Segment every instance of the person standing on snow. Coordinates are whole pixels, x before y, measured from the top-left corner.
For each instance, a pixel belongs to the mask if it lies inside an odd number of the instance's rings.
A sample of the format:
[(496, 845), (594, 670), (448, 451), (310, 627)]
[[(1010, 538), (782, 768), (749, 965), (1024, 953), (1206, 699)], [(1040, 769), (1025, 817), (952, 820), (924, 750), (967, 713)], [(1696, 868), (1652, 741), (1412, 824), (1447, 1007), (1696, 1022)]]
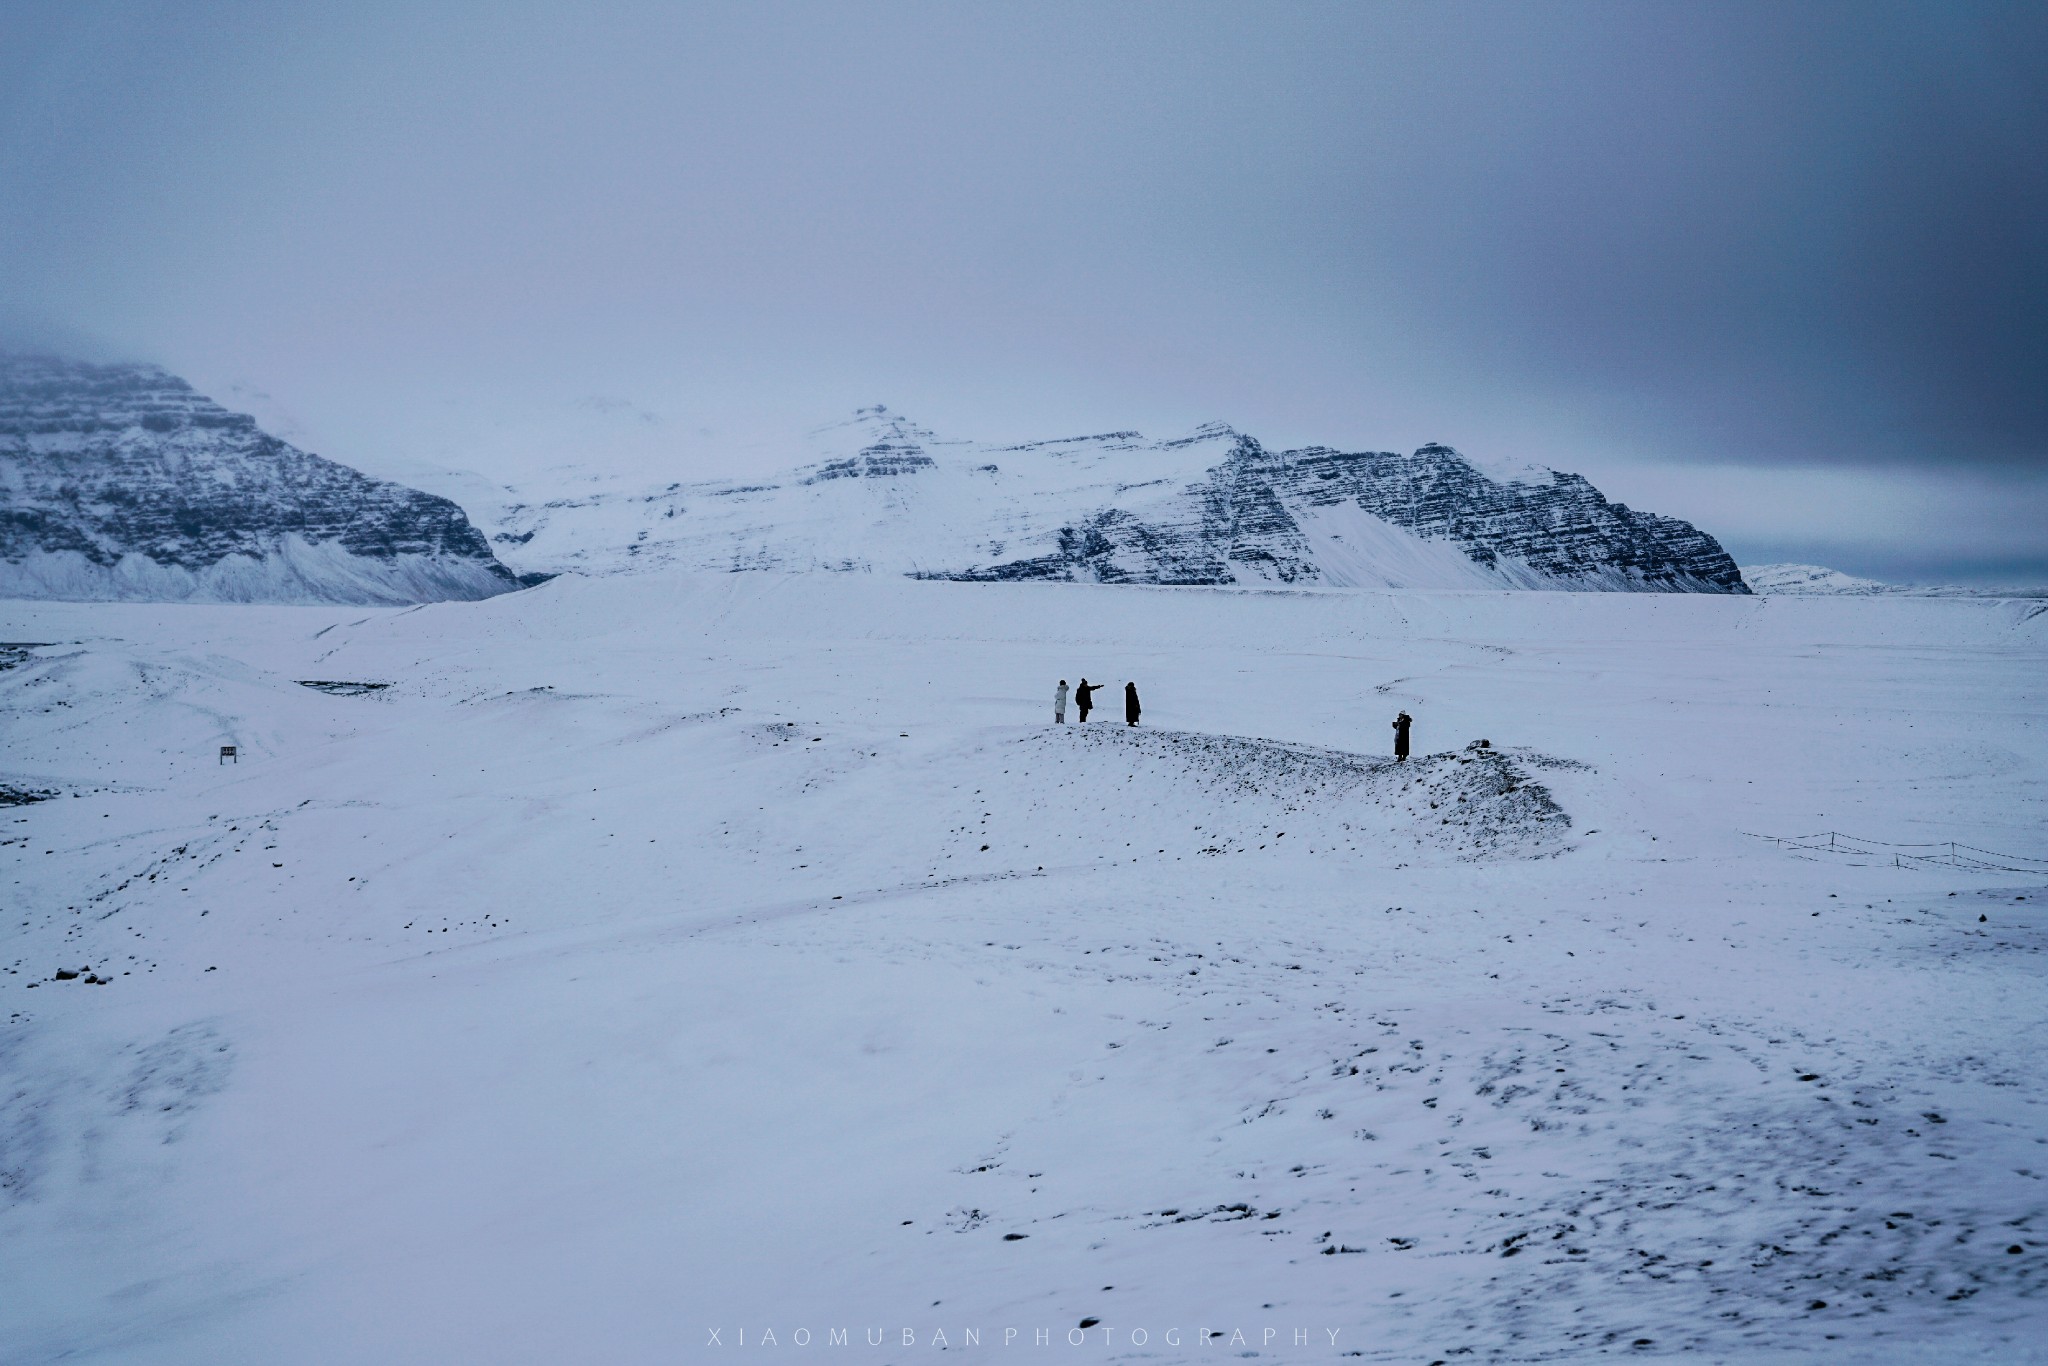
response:
[(1054, 697), (1055, 724), (1064, 724), (1069, 691), (1067, 681), (1063, 679), (1059, 681)]
[(1413, 719), (1403, 710), (1391, 724), (1395, 733), (1395, 755), (1398, 762), (1404, 762), (1408, 759), (1410, 751), (1410, 727)]
[(1097, 689), (1083, 677), (1074, 691), (1074, 697), (1078, 710), (1079, 723), (1085, 723), (1093, 704), (1092, 695)]
[(1140, 711), (1140, 704), (1135, 682), (1127, 682), (1124, 689), (1125, 697), (1125, 709), (1127, 726), (1135, 726), (1139, 723)]

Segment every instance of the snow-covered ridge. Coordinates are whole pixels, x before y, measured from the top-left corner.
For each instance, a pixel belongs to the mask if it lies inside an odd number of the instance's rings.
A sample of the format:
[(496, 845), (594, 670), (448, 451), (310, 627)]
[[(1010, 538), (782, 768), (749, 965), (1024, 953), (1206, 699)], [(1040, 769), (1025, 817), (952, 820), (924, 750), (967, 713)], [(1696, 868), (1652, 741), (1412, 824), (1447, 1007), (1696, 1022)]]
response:
[(161, 369), (145, 365), (96, 365), (45, 357), (0, 355), (0, 598), (398, 604), (489, 597), (521, 586), (456, 504), (316, 457), (260, 430), (250, 416), (229, 412)]
[(1273, 453), (1249, 435), (1212, 422), (1179, 439), (1154, 441), (1132, 431), (1005, 445), (941, 438), (878, 405), (814, 434), (813, 459), (782, 475), (760, 482), (673, 483), (661, 488), (556, 499), (514, 498), (494, 538), (505, 557), (535, 570), (607, 573), (656, 566), (719, 570), (854, 571), (976, 581), (1028, 579), (1189, 585), (1270, 584), (1389, 588), (1556, 588), (1580, 590), (1746, 592), (1740, 572), (1715, 540), (1689, 524), (1611, 503), (1581, 476), (1519, 465), (1488, 473), (1448, 446), (1430, 444), (1408, 454), (1311, 448)]
[(1895, 584), (1849, 575), (1831, 568), (1805, 564), (1775, 564), (1746, 567), (1741, 571), (1755, 593), (1770, 595), (1840, 596), (1881, 596), (2019, 598), (2048, 597), (2048, 588), (1984, 588), (1954, 585), (1921, 585)]

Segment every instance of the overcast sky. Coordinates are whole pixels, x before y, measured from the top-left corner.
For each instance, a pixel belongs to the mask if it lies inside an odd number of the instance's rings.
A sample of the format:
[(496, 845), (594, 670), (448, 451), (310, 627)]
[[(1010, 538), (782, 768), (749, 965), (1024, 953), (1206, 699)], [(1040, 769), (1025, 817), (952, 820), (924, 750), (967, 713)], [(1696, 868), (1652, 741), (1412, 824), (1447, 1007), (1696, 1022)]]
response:
[(788, 463), (791, 435), (878, 400), (951, 434), (1018, 439), (1131, 426), (1163, 436), (1218, 418), (1273, 444), (1407, 449), (1426, 441), (1585, 472), (1615, 498), (1701, 523), (1747, 563), (1796, 558), (1893, 578), (2048, 581), (2048, 10), (2030, 3), (1237, 4), (945, 3), (167, 4), (0, 1), (0, 335), (12, 342), (156, 360), (320, 453), (387, 474), (453, 466), (512, 481), (594, 472), (671, 480)]

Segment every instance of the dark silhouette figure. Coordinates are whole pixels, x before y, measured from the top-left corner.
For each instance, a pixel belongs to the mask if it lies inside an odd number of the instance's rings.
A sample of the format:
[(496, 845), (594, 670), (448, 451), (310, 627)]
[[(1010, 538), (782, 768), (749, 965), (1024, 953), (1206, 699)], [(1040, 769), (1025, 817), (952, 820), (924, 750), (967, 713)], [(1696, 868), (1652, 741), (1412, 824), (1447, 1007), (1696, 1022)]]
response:
[(1128, 726), (1136, 726), (1139, 722), (1141, 709), (1135, 682), (1127, 682), (1124, 688), (1126, 721)]
[(1077, 708), (1079, 722), (1085, 723), (1093, 706), (1093, 693), (1099, 689), (1090, 684), (1084, 677), (1079, 682), (1074, 692), (1074, 698)]
[(1403, 710), (1391, 724), (1395, 733), (1395, 755), (1398, 762), (1406, 762), (1410, 753), (1410, 727), (1413, 719)]

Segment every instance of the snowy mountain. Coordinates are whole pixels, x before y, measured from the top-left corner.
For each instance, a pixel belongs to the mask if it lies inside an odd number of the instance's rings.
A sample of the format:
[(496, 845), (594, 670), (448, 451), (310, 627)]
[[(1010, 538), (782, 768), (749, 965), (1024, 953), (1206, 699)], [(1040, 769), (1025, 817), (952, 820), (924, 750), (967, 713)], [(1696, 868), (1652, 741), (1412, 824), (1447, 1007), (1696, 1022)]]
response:
[(1131, 430), (1011, 446), (943, 439), (878, 405), (818, 434), (815, 460), (765, 483), (682, 483), (548, 499), (514, 498), (494, 539), (506, 558), (535, 569), (607, 573), (642, 567), (862, 571), (956, 580), (1057, 580), (1191, 585), (1280, 584), (1389, 588), (1519, 588), (1746, 593), (1740, 571), (1715, 540), (1687, 523), (1612, 504), (1581, 476), (1531, 467), (1495, 476), (1447, 446), (1427, 445), (1408, 455), (1312, 448), (1275, 452), (1227, 426), (1212, 423), (1181, 439), (1153, 441)]
[(1742, 571), (1753, 592), (1764, 595), (1792, 594), (1796, 595), (1865, 596), (1896, 591), (1895, 586), (1875, 580), (1853, 576), (1822, 566), (1802, 564), (1774, 564), (1759, 566), (1744, 566)]
[(1830, 568), (1804, 564), (1775, 564), (1742, 568), (1742, 573), (1754, 592), (1765, 595), (1876, 596), (2023, 598), (2048, 597), (2048, 588), (1984, 588), (1954, 585), (1905, 585), (1852, 576)]
[(401, 603), (489, 597), (521, 586), (456, 504), (316, 457), (258, 429), (252, 417), (229, 412), (158, 367), (132, 364), (98, 365), (45, 357), (0, 355), (0, 596), (16, 598)]

